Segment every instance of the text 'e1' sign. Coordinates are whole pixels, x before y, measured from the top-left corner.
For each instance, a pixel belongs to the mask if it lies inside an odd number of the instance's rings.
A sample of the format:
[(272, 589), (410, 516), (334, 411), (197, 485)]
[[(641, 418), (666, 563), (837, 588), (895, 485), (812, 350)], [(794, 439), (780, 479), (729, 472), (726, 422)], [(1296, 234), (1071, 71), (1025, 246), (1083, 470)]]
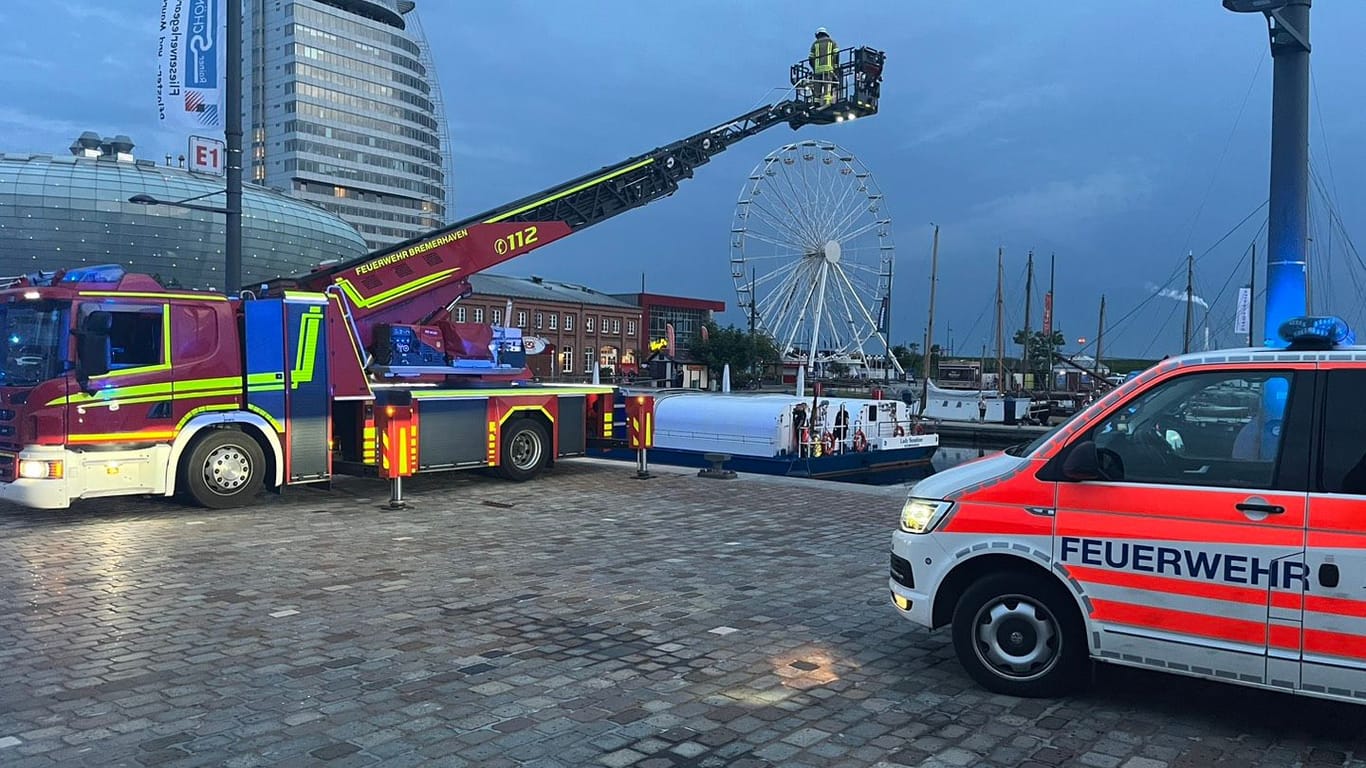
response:
[(196, 136), (189, 137), (188, 166), (190, 171), (216, 175), (220, 175), (224, 173), (226, 151), (224, 141)]

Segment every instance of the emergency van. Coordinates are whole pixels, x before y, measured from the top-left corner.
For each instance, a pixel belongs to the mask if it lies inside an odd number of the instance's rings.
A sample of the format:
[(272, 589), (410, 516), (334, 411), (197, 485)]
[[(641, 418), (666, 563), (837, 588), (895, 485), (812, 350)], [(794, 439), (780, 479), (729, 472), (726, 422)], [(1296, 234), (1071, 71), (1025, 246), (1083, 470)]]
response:
[(890, 583), (892, 602), (902, 617), (931, 629), (950, 625), (957, 655), (970, 676), (991, 691), (1022, 696), (1056, 696), (1086, 681), (1092, 659), (1346, 701), (1366, 702), (1366, 355), (1342, 320), (1320, 317), (1291, 319), (1279, 329), (1287, 348), (1229, 350), (1188, 355), (1159, 362), (1035, 441), (936, 474), (912, 486), (893, 536)]

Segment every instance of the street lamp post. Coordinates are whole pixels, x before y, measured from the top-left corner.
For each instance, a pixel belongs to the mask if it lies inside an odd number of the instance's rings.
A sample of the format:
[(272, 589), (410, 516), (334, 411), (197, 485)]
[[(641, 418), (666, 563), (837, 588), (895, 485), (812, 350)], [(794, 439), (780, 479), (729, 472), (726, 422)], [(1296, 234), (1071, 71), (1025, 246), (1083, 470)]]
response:
[(143, 205), (156, 205), (181, 208), (221, 214), (227, 214), (231, 213), (230, 208), (205, 205), (192, 204), (191, 201), (222, 193), (216, 190), (206, 194), (178, 201), (165, 201), (148, 194), (138, 194), (128, 198), (128, 202)]
[(1278, 326), (1286, 320), (1308, 312), (1306, 261), (1308, 245), (1310, 51), (1309, 28), (1311, 0), (1223, 0), (1223, 6), (1230, 11), (1242, 13), (1262, 13), (1267, 19), (1273, 64), (1270, 182), (1268, 216), (1268, 246), (1263, 345), (1284, 346), (1278, 339)]
[[(240, 290), (241, 239), (240, 232), (240, 192), (236, 209), (230, 205), (225, 207), (197, 204), (192, 201), (224, 193), (224, 190), (215, 190), (205, 194), (177, 201), (166, 201), (144, 193), (134, 195), (128, 198), (128, 202), (141, 205), (157, 205), (226, 215), (229, 223), (225, 247), (225, 296), (236, 296)], [(237, 225), (237, 237), (232, 236), (232, 223), (235, 218)]]
[(236, 296), (241, 290), (242, 268), (241, 260), (242, 252), (242, 92), (242, 0), (226, 0), (226, 21), (225, 114), (226, 183), (225, 262), (225, 295)]

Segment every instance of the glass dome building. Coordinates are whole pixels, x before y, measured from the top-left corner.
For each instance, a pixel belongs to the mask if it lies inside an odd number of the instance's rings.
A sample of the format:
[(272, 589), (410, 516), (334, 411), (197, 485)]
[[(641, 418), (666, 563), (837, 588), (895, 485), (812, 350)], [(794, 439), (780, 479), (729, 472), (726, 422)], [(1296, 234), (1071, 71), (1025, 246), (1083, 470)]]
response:
[[(88, 265), (117, 263), (129, 271), (151, 274), (168, 287), (222, 290), (226, 217), (217, 213), (127, 202), (134, 195), (145, 194), (164, 201), (184, 201), (193, 197), (201, 205), (224, 206), (224, 179), (133, 158), (133, 142), (122, 136), (103, 140), (90, 131), (72, 144), (70, 156), (0, 153), (0, 277)], [(365, 239), (339, 216), (307, 203), (256, 185), (244, 184), (242, 227), (242, 284), (245, 289), (265, 280), (305, 272), (324, 260), (349, 259), (369, 252)]]

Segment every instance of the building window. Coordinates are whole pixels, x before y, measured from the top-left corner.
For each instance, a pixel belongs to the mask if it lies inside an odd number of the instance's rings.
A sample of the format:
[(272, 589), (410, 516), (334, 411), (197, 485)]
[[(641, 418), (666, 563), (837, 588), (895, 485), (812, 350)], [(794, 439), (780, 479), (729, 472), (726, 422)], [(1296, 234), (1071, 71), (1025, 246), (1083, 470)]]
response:
[(592, 373), (595, 357), (595, 352), (590, 348), (584, 350), (584, 373)]
[(534, 313), (534, 329), (541, 330), (543, 326), (544, 317), (543, 313), (538, 311)]
[(636, 321), (632, 320), (627, 320), (627, 336), (635, 336), (637, 329), (636, 325)]
[(619, 318), (614, 318), (611, 320), (612, 330), (612, 335), (619, 335), (621, 331), (621, 322)]
[(679, 359), (687, 359), (691, 342), (699, 335), (701, 328), (710, 317), (710, 311), (657, 306), (652, 307), (648, 317), (648, 324), (644, 330), (653, 340), (666, 338), (667, 325), (673, 324), (676, 340), (676, 347), (669, 350), (670, 354)]
[(491, 321), (493, 325), (501, 325), (502, 319), (502, 311), (499, 309), (491, 309)]
[(561, 373), (573, 373), (573, 365), (574, 361), (573, 354), (574, 351), (572, 346), (564, 346), (560, 354)]
[(517, 321), (516, 325), (520, 328), (525, 328), (527, 324), (527, 311), (518, 310), (516, 314)]
[(466, 322), (466, 307), (457, 307), (455, 321), (461, 323)]
[(473, 322), (478, 323), (483, 323), (485, 314), (484, 308), (480, 307), (473, 308)]
[[(548, 317), (548, 329), (553, 331), (557, 330), (559, 314), (551, 312)], [(540, 317), (540, 312), (537, 316), (538, 327), (539, 327)]]
[(594, 333), (594, 316), (585, 316), (585, 332), (589, 334)]
[(617, 347), (610, 345), (605, 345), (600, 348), (599, 363), (603, 372), (609, 374), (614, 373), (618, 363), (619, 351)]
[(574, 315), (565, 315), (564, 320), (563, 327), (566, 332), (572, 332), (574, 329)]

